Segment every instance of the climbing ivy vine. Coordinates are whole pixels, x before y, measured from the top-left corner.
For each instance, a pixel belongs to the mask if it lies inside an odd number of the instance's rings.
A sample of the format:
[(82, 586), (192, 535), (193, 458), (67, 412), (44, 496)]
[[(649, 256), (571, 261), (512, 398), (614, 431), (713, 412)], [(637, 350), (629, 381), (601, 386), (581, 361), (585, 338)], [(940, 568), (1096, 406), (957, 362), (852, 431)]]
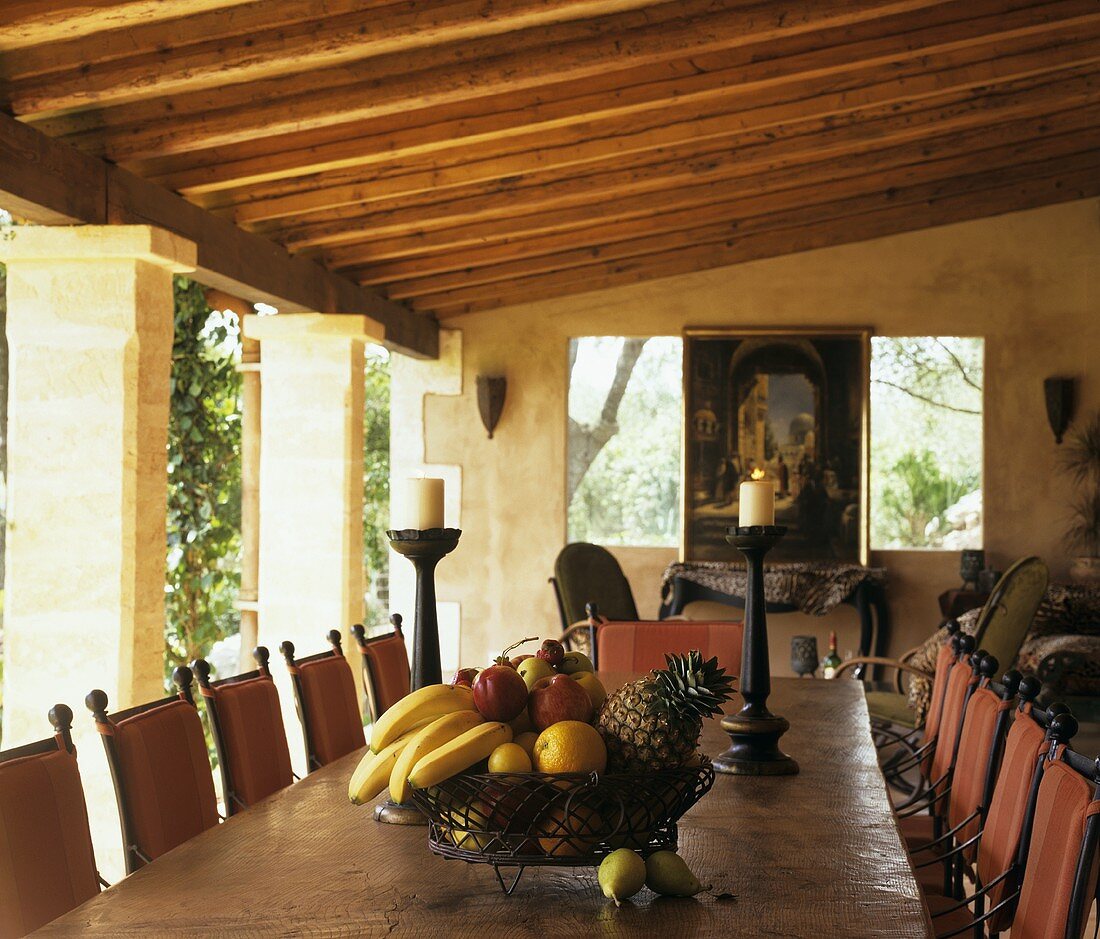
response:
[(209, 653), (214, 642), (239, 630), (239, 614), (235, 607), (240, 585), (240, 375), (234, 369), (239, 360), (239, 326), (235, 314), (211, 311), (201, 286), (182, 277), (175, 280), (175, 339), (173, 344), (168, 457), (166, 612), (166, 671)]

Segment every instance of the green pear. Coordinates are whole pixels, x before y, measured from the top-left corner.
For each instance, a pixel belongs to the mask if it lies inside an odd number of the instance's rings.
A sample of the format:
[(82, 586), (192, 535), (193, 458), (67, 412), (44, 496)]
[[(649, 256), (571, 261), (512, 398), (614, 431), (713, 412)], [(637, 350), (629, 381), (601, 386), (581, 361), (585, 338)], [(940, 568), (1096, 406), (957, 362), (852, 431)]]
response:
[(536, 682), (542, 678), (554, 676), (555, 672), (547, 661), (533, 657), (519, 663), (517, 670), (524, 681), (529, 691), (533, 688)]
[(645, 860), (645, 883), (653, 891), (664, 896), (679, 897), (691, 897), (709, 888), (703, 886), (691, 871), (684, 860), (675, 853), (667, 850), (653, 853)]
[(579, 652), (567, 652), (562, 662), (558, 668), (558, 671), (565, 674), (573, 674), (579, 672), (594, 672), (595, 670), (589, 657)]
[(617, 907), (622, 900), (630, 898), (642, 889), (646, 880), (646, 864), (638, 854), (626, 848), (621, 848), (606, 856), (599, 866), (598, 880), (605, 897), (613, 899)]

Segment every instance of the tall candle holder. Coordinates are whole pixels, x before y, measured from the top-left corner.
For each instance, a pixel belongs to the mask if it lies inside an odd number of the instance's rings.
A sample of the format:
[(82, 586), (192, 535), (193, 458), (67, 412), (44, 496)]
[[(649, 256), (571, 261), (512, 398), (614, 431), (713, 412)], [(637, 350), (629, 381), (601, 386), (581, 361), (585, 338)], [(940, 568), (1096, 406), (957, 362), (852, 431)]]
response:
[(424, 530), (408, 529), (387, 531), (391, 546), (396, 552), (408, 558), (414, 566), (416, 574), (415, 623), (411, 688), (416, 690), (425, 686), (442, 682), (435, 583), (435, 569), (439, 561), (457, 547), (461, 531), (453, 528), (434, 528)]
[[(410, 529), (386, 531), (393, 549), (410, 560), (416, 570), (416, 588), (411, 689), (416, 690), (425, 686), (442, 683), (435, 581), (435, 569), (439, 561), (456, 548), (461, 534), (459, 529), (435, 528), (424, 530)], [(411, 803), (403, 804), (387, 799), (376, 806), (374, 816), (377, 821), (389, 824), (427, 826), (427, 819), (421, 810)]]
[(740, 775), (788, 775), (798, 773), (798, 764), (778, 748), (778, 740), (791, 726), (786, 719), (771, 713), (767, 707), (767, 699), (770, 694), (770, 670), (763, 576), (764, 556), (780, 541), (787, 531), (785, 526), (728, 527), (726, 540), (745, 556), (748, 569), (739, 691), (745, 703), (737, 714), (724, 717), (720, 723), (731, 739), (731, 747), (713, 761), (714, 770), (722, 773)]

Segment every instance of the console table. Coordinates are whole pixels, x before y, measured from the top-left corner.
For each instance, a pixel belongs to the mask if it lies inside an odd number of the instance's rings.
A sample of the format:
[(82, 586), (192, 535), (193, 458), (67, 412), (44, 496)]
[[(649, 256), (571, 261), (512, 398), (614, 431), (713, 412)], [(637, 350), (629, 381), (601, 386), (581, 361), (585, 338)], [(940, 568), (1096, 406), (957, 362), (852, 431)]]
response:
[[(860, 622), (859, 655), (881, 656), (885, 653), (889, 632), (889, 614), (885, 597), (886, 569), (839, 562), (766, 563), (764, 571), (764, 587), (767, 612), (779, 613), (799, 611), (809, 615), (823, 615), (842, 603), (853, 606), (858, 611)], [(726, 562), (678, 562), (667, 566), (662, 578), (660, 618), (680, 614), (689, 603), (699, 600), (712, 600), (743, 609), (747, 574), (745, 566)]]

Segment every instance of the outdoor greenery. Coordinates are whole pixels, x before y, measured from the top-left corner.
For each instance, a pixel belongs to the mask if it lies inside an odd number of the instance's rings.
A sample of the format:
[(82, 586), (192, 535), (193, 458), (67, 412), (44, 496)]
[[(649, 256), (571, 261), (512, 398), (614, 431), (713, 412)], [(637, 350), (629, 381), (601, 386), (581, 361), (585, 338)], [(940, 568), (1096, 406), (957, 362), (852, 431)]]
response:
[[(659, 337), (627, 345), (633, 341), (615, 337), (586, 337), (574, 341), (568, 410), (570, 422), (569, 446), (570, 478), (575, 487), (568, 509), (568, 540), (612, 545), (675, 545), (679, 536), (680, 512), (679, 475), (682, 398), (681, 379), (681, 342), (679, 338)], [(623, 386), (616, 401), (616, 385)]]
[(876, 548), (941, 548), (953, 550), (981, 547), (982, 400), (984, 341), (976, 338), (938, 337), (873, 337), (871, 369), (871, 547)]
[(366, 349), (364, 428), (364, 484), (363, 529), (365, 581), (368, 594), (366, 617), (368, 626), (385, 621), (386, 611), (379, 593), (388, 576), (389, 544), (385, 532), (389, 526), (390, 420), (390, 373), (388, 352), (382, 347), (371, 345)]
[(235, 370), (240, 357), (239, 325), (235, 313), (211, 311), (200, 285), (178, 276), (175, 282), (175, 336), (172, 355), (171, 410), (169, 419), (166, 606), (166, 676), (176, 666), (208, 654), (214, 642), (239, 630), (239, 614), (235, 606), (240, 584), (240, 374)]

